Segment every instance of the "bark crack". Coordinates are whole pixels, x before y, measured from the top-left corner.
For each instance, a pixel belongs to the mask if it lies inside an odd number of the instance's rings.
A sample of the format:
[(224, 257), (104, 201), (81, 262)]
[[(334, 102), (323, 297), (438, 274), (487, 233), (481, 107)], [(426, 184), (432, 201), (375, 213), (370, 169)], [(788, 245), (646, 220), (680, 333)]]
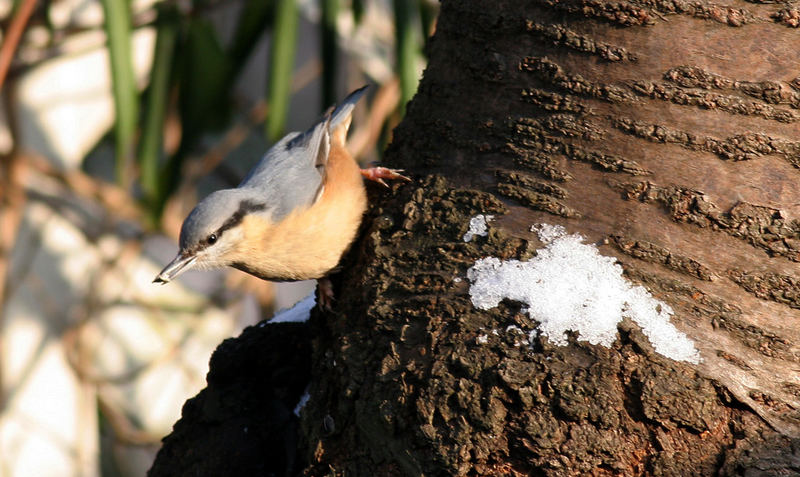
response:
[(666, 248), (644, 240), (635, 240), (619, 235), (613, 235), (612, 242), (621, 251), (635, 258), (649, 262), (663, 265), (670, 269), (686, 274), (705, 281), (712, 281), (715, 277), (711, 269), (694, 259), (672, 252)]
[(794, 167), (800, 168), (800, 142), (791, 141), (779, 138), (774, 138), (762, 133), (747, 132), (723, 139), (702, 135), (648, 122), (619, 117), (612, 119), (614, 127), (625, 133), (656, 143), (677, 144), (689, 150), (708, 152), (713, 153), (723, 160), (738, 161), (752, 160), (761, 157), (774, 154), (780, 156)]
[[(574, 94), (614, 103), (636, 102), (641, 97), (683, 105), (747, 116), (759, 116), (765, 119), (786, 123), (792, 123), (800, 120), (800, 112), (780, 108), (768, 103), (765, 98), (774, 99), (775, 94), (769, 85), (741, 82), (735, 82), (739, 91), (745, 92), (752, 97), (757, 94), (761, 95), (758, 101), (747, 100), (737, 96), (717, 93), (701, 88), (689, 88), (670, 83), (674, 81), (692, 84), (683, 70), (683, 76), (674, 70), (667, 71), (670, 81), (660, 81), (640, 80), (609, 84), (590, 81), (579, 74), (567, 74), (560, 65), (545, 57), (525, 57), (520, 62), (519, 69), (531, 73), (538, 79), (564, 91)], [(793, 98), (780, 101), (794, 106)], [(714, 84), (714, 78), (706, 78), (708, 84)], [(693, 83), (704, 84), (701, 79), (696, 79)], [(721, 76), (717, 81), (722, 82)]]
[(762, 249), (771, 256), (782, 256), (794, 262), (800, 262), (800, 221), (787, 219), (781, 210), (765, 206), (751, 204), (746, 202), (739, 202), (727, 212), (723, 212), (700, 191), (675, 186), (661, 187), (650, 182), (622, 185), (627, 200), (639, 200), (643, 202), (657, 202), (665, 205), (673, 221), (693, 224), (700, 227), (709, 227), (745, 241), (755, 247)]
[(635, 54), (628, 52), (625, 48), (598, 41), (586, 35), (580, 34), (562, 24), (544, 24), (536, 22), (532, 20), (526, 20), (526, 26), (527, 30), (542, 40), (546, 40), (556, 45), (560, 45), (575, 51), (592, 54), (611, 62), (624, 61), (636, 61), (637, 57)]

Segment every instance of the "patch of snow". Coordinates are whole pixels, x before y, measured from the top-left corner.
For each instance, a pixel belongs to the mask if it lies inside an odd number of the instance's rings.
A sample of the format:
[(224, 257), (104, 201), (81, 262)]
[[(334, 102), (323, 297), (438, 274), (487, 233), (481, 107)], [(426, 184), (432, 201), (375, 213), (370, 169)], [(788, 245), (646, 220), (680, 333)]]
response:
[(469, 228), (463, 237), (464, 242), (469, 242), (476, 236), (488, 236), (488, 222), (490, 221), (495, 217), (492, 215), (486, 215), (480, 214), (470, 219)]
[[(562, 226), (558, 225), (540, 224), (535, 224), (531, 226), (530, 231), (537, 233), (541, 242), (548, 244), (559, 238), (566, 236), (566, 229)], [(576, 235), (578, 237), (582, 240), (582, 236)]]
[(292, 308), (279, 311), (268, 323), (272, 324), (276, 323), (295, 322), (305, 322), (309, 319), (311, 309), (316, 305), (316, 299), (313, 290), (309, 295), (294, 305)]
[(524, 303), (528, 306), (524, 311), (533, 319), (539, 322), (539, 331), (557, 345), (567, 345), (566, 332), (570, 330), (577, 331), (582, 339), (592, 344), (611, 345), (617, 337), (617, 325), (624, 317), (628, 317), (640, 326), (657, 352), (672, 359), (698, 364), (701, 358), (692, 341), (670, 323), (671, 307), (651, 296), (645, 288), (630, 283), (622, 275), (623, 271), (615, 258), (602, 256), (594, 245), (583, 244), (583, 237), (577, 234), (568, 235), (563, 227), (541, 224), (531, 228), (545, 245), (532, 260), (522, 262), (515, 260), (502, 261), (494, 257), (481, 258), (467, 271), (472, 302), (475, 307), (486, 310), (496, 306), (505, 298)]
[(488, 336), (484, 334), (482, 334), (476, 338), (476, 342), (479, 344), (487, 344), (488, 342)]

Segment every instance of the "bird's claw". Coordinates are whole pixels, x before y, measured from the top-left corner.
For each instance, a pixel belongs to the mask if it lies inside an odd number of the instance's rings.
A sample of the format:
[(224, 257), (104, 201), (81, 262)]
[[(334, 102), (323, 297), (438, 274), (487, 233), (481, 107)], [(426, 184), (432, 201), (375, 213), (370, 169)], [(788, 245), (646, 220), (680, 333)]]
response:
[(328, 312), (332, 312), (333, 310), (332, 306), (335, 299), (332, 282), (329, 278), (325, 277), (318, 280), (319, 296), (319, 305), (321, 309)]
[(410, 178), (401, 174), (405, 170), (399, 169), (393, 169), (382, 167), (369, 167), (371, 168), (362, 169), (361, 172), (362, 176), (367, 179), (378, 183), (388, 188), (390, 186), (382, 179), (411, 181)]

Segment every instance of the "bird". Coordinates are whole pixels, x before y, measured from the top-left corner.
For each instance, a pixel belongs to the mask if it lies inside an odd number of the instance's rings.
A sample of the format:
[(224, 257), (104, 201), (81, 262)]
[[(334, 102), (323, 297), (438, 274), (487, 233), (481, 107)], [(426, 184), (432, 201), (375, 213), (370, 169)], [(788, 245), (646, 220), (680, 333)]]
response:
[(262, 279), (272, 281), (292, 281), (324, 278), (336, 268), (342, 256), (354, 240), (367, 205), (364, 177), (386, 185), (383, 179), (411, 180), (401, 174), (402, 170), (377, 167), (362, 170), (345, 147), (353, 109), (366, 90), (366, 85), (350, 93), (338, 107), (329, 109), (318, 122), (304, 132), (290, 132), (271, 147), (237, 187), (215, 191), (198, 203), (183, 222), (180, 233), (178, 255), (154, 278), (154, 283), (166, 284), (189, 269), (210, 269), (230, 266)]

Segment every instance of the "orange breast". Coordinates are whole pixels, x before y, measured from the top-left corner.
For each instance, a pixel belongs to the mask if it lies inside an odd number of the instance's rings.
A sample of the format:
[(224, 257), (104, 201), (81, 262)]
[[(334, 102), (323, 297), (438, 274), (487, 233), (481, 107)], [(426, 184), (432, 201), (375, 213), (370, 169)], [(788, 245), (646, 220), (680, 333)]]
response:
[(321, 198), (309, 208), (293, 212), (278, 224), (270, 224), (255, 216), (245, 217), (242, 224), (244, 239), (241, 246), (234, 250), (230, 258), (233, 265), (251, 274), (267, 280), (301, 280), (322, 277), (337, 265), (342, 255), (354, 240), (367, 205), (365, 189), (358, 165), (346, 150), (338, 138), (334, 138), (327, 165), (324, 189)]

